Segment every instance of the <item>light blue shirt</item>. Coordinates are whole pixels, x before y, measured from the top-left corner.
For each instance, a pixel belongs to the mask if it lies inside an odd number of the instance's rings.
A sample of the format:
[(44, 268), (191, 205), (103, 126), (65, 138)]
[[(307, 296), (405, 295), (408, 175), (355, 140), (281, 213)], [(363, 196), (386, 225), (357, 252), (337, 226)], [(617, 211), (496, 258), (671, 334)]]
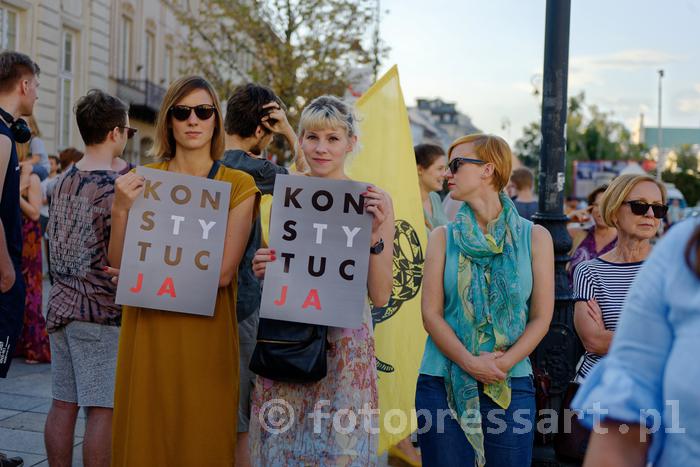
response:
[[(444, 282), (444, 319), (455, 330), (457, 326), (457, 313), (463, 313), (462, 305), (452, 292), (457, 288), (458, 275), (457, 271), (459, 253), (457, 245), (453, 242), (453, 236), (450, 231), (452, 224), (446, 225), (446, 252), (443, 282)], [(532, 276), (531, 233), (533, 223), (523, 219), (522, 226), (522, 232), (518, 233), (515, 245), (517, 260), (517, 264), (521, 293), (526, 311), (529, 318), (529, 302), (532, 290), (533, 280)], [(447, 357), (442, 354), (435, 344), (432, 338), (428, 336), (420, 370), (421, 374), (443, 377), (447, 376)], [(508, 374), (512, 377), (524, 377), (532, 374), (531, 360), (527, 357), (512, 368)], [(494, 341), (489, 341), (481, 347), (481, 351), (493, 352)]]
[(430, 231), (442, 225), (446, 225), (449, 221), (444, 211), (439, 194), (435, 192), (430, 192), (429, 197), (432, 211), (432, 215), (428, 214), (424, 209), (424, 214), (427, 234), (429, 235)]
[(593, 412), (598, 406), (602, 411), (599, 420), (607, 418), (626, 423), (646, 424), (647, 428), (654, 429), (654, 419), (640, 417), (640, 413), (655, 413), (659, 425), (653, 434), (648, 460), (656, 466), (684, 466), (697, 465), (700, 460), (700, 367), (698, 360), (700, 353), (700, 280), (686, 265), (684, 251), (691, 234), (700, 222), (699, 218), (692, 218), (675, 225), (655, 247), (634, 281), (627, 297), (609, 354), (590, 373), (571, 404), (573, 408), (584, 410), (583, 423), (591, 428), (595, 420)]

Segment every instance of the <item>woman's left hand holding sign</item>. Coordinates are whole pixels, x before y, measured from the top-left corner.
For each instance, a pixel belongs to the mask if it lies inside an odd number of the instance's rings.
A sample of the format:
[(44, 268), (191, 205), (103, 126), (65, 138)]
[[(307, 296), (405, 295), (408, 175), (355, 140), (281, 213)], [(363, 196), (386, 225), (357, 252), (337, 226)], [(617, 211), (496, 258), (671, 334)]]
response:
[(115, 182), (115, 196), (113, 204), (112, 211), (128, 212), (136, 199), (141, 193), (143, 189), (145, 180), (143, 176), (137, 174), (132, 172), (129, 172), (117, 178)]
[(366, 211), (373, 215), (372, 228), (372, 235), (379, 233), (382, 225), (389, 220), (393, 228), (394, 217), (392, 201), (388, 193), (374, 186), (368, 186), (368, 190), (362, 194), (365, 199), (365, 205)]

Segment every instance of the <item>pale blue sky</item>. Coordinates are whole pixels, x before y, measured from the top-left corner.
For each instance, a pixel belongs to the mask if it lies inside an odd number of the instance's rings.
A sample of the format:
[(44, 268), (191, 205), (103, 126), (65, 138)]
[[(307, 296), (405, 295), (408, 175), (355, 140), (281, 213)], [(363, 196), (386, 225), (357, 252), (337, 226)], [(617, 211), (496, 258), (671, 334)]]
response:
[[(383, 69), (397, 63), (407, 105), (415, 105), (415, 97), (437, 97), (456, 102), (459, 110), (469, 115), (478, 128), (505, 136), (511, 143), (521, 136), (523, 126), (539, 117), (539, 100), (531, 95), (533, 76), (542, 73), (544, 41), (545, 0), (382, 0), (382, 8), (391, 11), (383, 19), (381, 33), (391, 51)], [(572, 0), (570, 42), (569, 95), (585, 90), (587, 101), (615, 114), (614, 118), (632, 126), (644, 111), (646, 126), (655, 126), (657, 121), (657, 68), (664, 68), (662, 117), (664, 126), (700, 127), (700, 0)], [(511, 121), (510, 131), (500, 128), (505, 118)]]

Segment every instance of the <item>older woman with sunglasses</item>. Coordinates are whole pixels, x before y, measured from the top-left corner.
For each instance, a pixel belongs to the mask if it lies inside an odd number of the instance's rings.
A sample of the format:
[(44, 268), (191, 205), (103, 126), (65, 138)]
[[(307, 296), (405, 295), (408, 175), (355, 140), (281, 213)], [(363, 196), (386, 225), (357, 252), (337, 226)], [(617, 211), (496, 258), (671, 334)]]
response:
[(652, 248), (650, 241), (656, 234), (667, 211), (665, 186), (649, 176), (629, 174), (617, 177), (602, 195), (599, 208), (603, 220), (608, 226), (617, 228), (618, 239), (614, 249), (594, 259), (580, 263), (574, 273), (574, 294), (576, 298), (574, 324), (586, 350), (579, 366), (575, 381), (582, 382), (602, 357), (607, 354), (629, 288)]
[[(422, 315), (425, 328), (429, 334), (417, 383), (418, 437), (424, 466), (530, 466), (534, 433), (535, 404), (532, 368), (528, 357), (547, 332), (552, 317), (554, 301), (554, 264), (552, 240), (547, 230), (519, 216), (514, 204), (504, 192), (511, 170), (511, 150), (503, 139), (492, 135), (476, 134), (457, 139), (450, 147), (447, 180), (453, 199), (464, 202), (454, 221), (431, 231), (424, 268)], [(457, 413), (457, 419), (450, 416), (450, 409)]]

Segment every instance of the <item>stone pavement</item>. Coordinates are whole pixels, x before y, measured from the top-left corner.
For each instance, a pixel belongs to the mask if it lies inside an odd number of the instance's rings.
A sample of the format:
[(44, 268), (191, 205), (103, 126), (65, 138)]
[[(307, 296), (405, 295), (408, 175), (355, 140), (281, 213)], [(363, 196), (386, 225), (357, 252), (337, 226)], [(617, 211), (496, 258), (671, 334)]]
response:
[[(50, 364), (27, 365), (22, 358), (15, 358), (12, 364), (7, 379), (0, 379), (0, 451), (11, 457), (19, 456), (23, 458), (25, 467), (36, 466), (48, 466), (43, 436), (45, 420), (51, 403), (51, 381)], [(73, 466), (82, 466), (82, 438), (84, 431), (84, 412), (80, 410), (76, 424)], [(43, 283), (43, 310), (45, 314), (50, 285), (46, 277)]]
[[(7, 379), (0, 379), (0, 451), (11, 457), (19, 456), (23, 458), (25, 467), (35, 466), (48, 467), (43, 434), (46, 417), (51, 403), (51, 381), (50, 364), (26, 364), (22, 358), (15, 358), (12, 364)], [(82, 466), (82, 446), (85, 418), (81, 409), (76, 425), (73, 458), (73, 466)], [(50, 286), (48, 280), (43, 281), (43, 309), (46, 313), (46, 305)], [(394, 465), (399, 466), (405, 465), (398, 460), (388, 461), (385, 453), (380, 459), (380, 466)]]
[[(11, 457), (18, 456), (23, 458), (26, 466), (48, 466), (43, 436), (45, 420), (51, 401), (51, 383), (50, 364), (27, 365), (22, 358), (14, 359), (7, 379), (0, 379), (0, 451)], [(73, 465), (78, 466), (82, 465), (82, 437), (84, 430), (84, 415), (81, 410), (76, 426)]]

